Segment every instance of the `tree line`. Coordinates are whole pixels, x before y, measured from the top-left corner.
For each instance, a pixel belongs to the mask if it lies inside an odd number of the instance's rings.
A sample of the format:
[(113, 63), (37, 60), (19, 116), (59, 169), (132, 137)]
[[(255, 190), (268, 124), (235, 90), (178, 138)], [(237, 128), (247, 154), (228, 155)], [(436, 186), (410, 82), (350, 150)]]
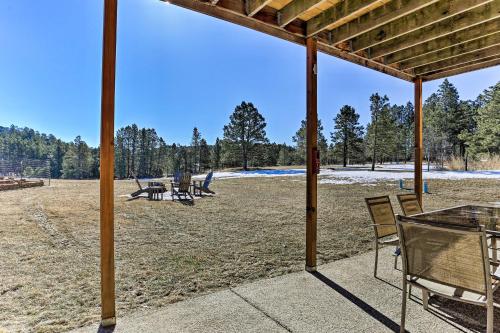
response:
[[(266, 134), (266, 122), (264, 117), (251, 102), (244, 102), (236, 106), (227, 123), (222, 130), (222, 136), (210, 145), (196, 126), (192, 131), (190, 144), (186, 145), (175, 143), (169, 144), (152, 128), (141, 128), (135, 124), (118, 129), (115, 138), (115, 174), (117, 178), (142, 177), (159, 177), (171, 174), (179, 170), (197, 173), (212, 169), (239, 167), (246, 169), (253, 167), (300, 165), (305, 164), (306, 148), (306, 121), (302, 120), (300, 126), (292, 138), (293, 145), (270, 142)], [(487, 89), (474, 100), (460, 100), (457, 89), (446, 79), (432, 95), (424, 101), (424, 151), (427, 162), (443, 166), (450, 158), (469, 159), (481, 159), (500, 154), (500, 82)], [(410, 101), (404, 105), (391, 104), (387, 96), (375, 93), (370, 96), (370, 121), (365, 127), (359, 123), (359, 114), (352, 106), (344, 105), (329, 124), (332, 129), (327, 139), (322, 121), (318, 120), (318, 146), (322, 164), (340, 164), (345, 165), (370, 163), (373, 170), (377, 163), (396, 162), (406, 163), (413, 158), (414, 107)], [(64, 142), (53, 135), (42, 134), (32, 129), (12, 127), (0, 127), (0, 161), (16, 165), (27, 159), (50, 161), (42, 168), (54, 178), (86, 179), (99, 177), (99, 148), (90, 147), (79, 135), (71, 142)]]

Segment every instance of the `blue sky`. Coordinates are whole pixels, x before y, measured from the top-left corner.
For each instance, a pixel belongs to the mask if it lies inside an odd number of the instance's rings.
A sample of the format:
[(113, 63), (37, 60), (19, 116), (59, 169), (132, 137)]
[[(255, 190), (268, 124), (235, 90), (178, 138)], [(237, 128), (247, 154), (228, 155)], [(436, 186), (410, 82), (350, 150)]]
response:
[[(153, 127), (169, 142), (189, 143), (192, 127), (197, 126), (209, 143), (222, 134), (222, 129), (234, 107), (243, 100), (253, 102), (268, 121), (267, 133), (271, 141), (289, 143), (305, 113), (305, 48), (300, 46), (216, 19), (155, 0), (119, 0), (116, 103), (116, 128), (135, 122), (141, 127)], [(89, 144), (96, 146), (99, 140), (99, 128), (102, 27), (102, 1), (76, 0), (1, 0), (0, 8), (0, 126), (25, 126), (69, 140), (80, 134)], [(332, 119), (343, 104), (353, 105), (361, 115), (362, 124), (369, 121), (369, 96), (374, 92), (388, 95), (392, 103), (401, 104), (413, 99), (413, 84), (325, 55), (319, 54), (318, 111), (328, 137), (333, 125)], [(497, 67), (479, 72), (449, 78), (457, 87), (462, 99), (472, 99), (500, 79)], [(424, 84), (424, 98), (437, 89), (441, 80)]]

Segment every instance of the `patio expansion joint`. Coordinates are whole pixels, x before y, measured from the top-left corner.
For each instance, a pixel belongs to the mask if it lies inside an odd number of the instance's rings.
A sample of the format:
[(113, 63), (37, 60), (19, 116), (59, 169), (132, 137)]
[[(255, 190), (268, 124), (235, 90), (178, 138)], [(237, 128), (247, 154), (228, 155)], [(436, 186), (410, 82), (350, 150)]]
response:
[(255, 304), (253, 303), (248, 299), (240, 294), (232, 288), (229, 288), (230, 291), (245, 302), (264, 315), (278, 325), (288, 332), (294, 333), (293, 332), (293, 331), (284, 324), (278, 320), (274, 318), (264, 310)]

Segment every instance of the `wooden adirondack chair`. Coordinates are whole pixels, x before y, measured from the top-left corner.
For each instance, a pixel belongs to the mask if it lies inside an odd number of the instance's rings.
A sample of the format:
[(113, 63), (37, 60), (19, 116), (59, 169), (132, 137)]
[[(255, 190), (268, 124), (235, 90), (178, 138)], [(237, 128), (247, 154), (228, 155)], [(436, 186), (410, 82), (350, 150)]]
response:
[(143, 193), (147, 193), (150, 200), (159, 200), (163, 197), (163, 193), (166, 192), (166, 188), (164, 184), (160, 182), (149, 182), (147, 187), (143, 188), (139, 181), (134, 173), (132, 173), (132, 174), (139, 189), (131, 194), (131, 197), (134, 198), (138, 197), (139, 195)]
[(173, 180), (171, 183), (171, 187), (172, 201), (174, 201), (176, 195), (181, 201), (181, 195), (183, 195), (185, 201), (186, 200), (188, 196), (192, 201), (194, 199), (193, 198), (191, 194), (191, 174), (189, 173), (184, 173), (180, 178), (179, 183), (175, 183)]
[(197, 181), (193, 181), (194, 196), (198, 193), (200, 197), (201, 196), (203, 191), (205, 193), (215, 194), (216, 193), (209, 189), (209, 186), (211, 182), (213, 176), (213, 172), (212, 171), (207, 174), (207, 175), (204, 181), (199, 180)]

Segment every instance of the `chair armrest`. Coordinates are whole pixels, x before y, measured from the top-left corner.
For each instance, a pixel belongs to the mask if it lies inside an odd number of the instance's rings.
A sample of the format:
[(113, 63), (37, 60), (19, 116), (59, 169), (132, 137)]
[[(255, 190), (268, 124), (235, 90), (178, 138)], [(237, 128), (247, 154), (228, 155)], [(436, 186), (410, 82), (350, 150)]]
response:
[(499, 231), (487, 230), (486, 229), (486, 234), (492, 238), (500, 238), (500, 233)]

